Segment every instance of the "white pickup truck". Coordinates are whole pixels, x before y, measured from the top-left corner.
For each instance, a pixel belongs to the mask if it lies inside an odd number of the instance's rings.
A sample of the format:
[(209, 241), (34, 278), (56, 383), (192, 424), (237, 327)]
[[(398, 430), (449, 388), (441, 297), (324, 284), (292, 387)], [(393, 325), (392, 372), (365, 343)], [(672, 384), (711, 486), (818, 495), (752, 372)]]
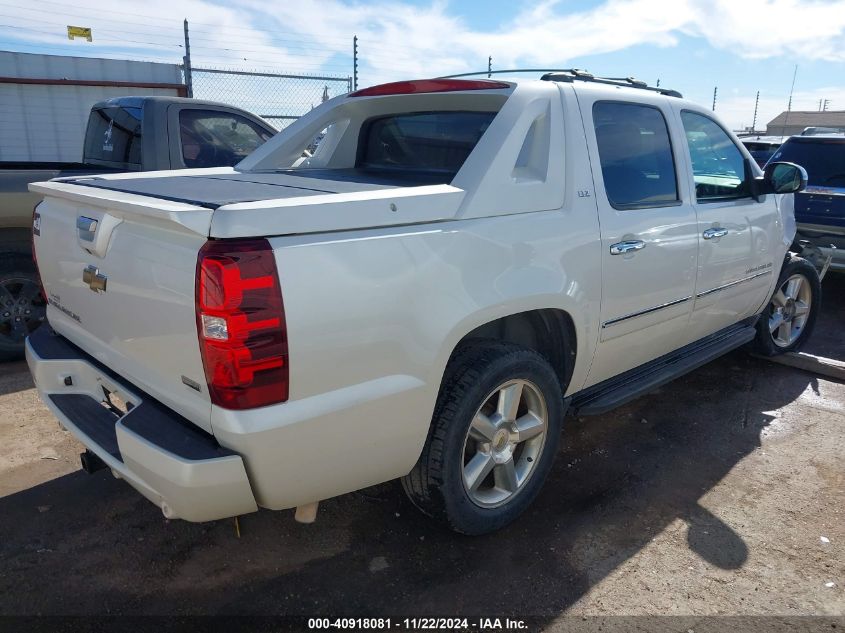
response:
[(791, 195), (807, 182), (802, 168), (786, 163), (770, 164), (764, 176), (742, 145), (707, 111), (674, 93), (629, 80), (607, 80), (572, 71), (523, 82), (452, 79), (401, 82), (360, 90), (319, 106), (233, 168), (109, 175), (32, 184), (32, 190), (45, 196), (34, 217), (34, 248), (47, 297), (49, 324), (27, 339), (27, 358), (39, 392), (61, 423), (89, 449), (82, 457), (87, 471), (106, 466), (160, 507), (166, 516), (200, 522), (267, 509), (297, 508), (300, 520), (313, 520), (318, 501), (398, 477), (419, 509), (462, 533), (477, 534), (498, 529), (519, 515), (535, 497), (552, 464), (566, 411), (586, 415), (606, 411), (742, 345), (752, 343), (764, 354), (796, 349), (811, 332), (821, 295), (813, 266), (787, 253), (795, 232)]

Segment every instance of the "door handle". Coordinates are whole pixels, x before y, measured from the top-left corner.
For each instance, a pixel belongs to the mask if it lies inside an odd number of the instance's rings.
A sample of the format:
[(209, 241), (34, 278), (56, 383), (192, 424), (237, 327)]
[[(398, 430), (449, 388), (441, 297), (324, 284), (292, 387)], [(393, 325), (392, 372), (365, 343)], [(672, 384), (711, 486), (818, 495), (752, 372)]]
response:
[(724, 236), (728, 234), (728, 230), (720, 227), (714, 227), (716, 228), (711, 228), (703, 232), (704, 239), (708, 239), (719, 238)]
[(610, 255), (618, 255), (636, 251), (643, 249), (646, 245), (644, 241), (638, 240), (630, 240), (612, 244), (610, 247)]

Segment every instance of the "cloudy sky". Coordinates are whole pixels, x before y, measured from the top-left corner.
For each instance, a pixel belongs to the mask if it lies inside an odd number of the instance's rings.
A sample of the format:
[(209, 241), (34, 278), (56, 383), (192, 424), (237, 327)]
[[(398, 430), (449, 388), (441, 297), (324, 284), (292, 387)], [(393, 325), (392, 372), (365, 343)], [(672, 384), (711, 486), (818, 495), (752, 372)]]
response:
[[(845, 110), (845, 0), (624, 0), (590, 1), (474, 0), (468, 1), (382, 0), (363, 2), (352, 0), (147, 0), (143, 2), (79, 0), (72, 3), (59, 0), (0, 0), (0, 49), (178, 62), (184, 53), (182, 19), (189, 19), (193, 65), (346, 76), (351, 74), (352, 35), (359, 36), (359, 87), (396, 79), (442, 75), (486, 68), (488, 56), (492, 56), (494, 69), (579, 67), (604, 76), (632, 76), (679, 90), (691, 99), (710, 106), (714, 87), (718, 87), (716, 111), (733, 128), (752, 124), (756, 92), (760, 91), (758, 129), (786, 107), (796, 65), (798, 69), (792, 109), (818, 110), (819, 99), (830, 99), (830, 109)], [(93, 28), (94, 42), (68, 41), (65, 28), (69, 24)]]

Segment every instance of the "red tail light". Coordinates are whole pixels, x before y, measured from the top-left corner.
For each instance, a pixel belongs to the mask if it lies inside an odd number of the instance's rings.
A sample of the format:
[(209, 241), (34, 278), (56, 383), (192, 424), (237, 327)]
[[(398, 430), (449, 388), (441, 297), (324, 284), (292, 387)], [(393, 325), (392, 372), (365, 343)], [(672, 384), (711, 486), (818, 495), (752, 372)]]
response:
[(266, 239), (208, 241), (200, 251), (197, 266), (196, 295), (197, 325), (207, 383), (213, 404), (230, 409), (246, 409), (287, 401), (289, 385), (287, 334), (280, 284), (272, 248)]
[(510, 89), (510, 84), (496, 81), (486, 80), (440, 79), (427, 79), (423, 80), (402, 81), (383, 84), (363, 89), (350, 93), (348, 97), (382, 96), (391, 95), (448, 92), (474, 90)]

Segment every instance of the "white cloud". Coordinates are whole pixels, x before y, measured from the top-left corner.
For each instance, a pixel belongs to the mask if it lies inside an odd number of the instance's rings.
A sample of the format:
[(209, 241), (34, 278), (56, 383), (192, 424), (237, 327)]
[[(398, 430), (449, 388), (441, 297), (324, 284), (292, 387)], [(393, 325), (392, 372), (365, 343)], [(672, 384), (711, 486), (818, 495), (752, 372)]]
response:
[(681, 29), (686, 33), (706, 38), (712, 46), (749, 58), (764, 58), (786, 54), (792, 54), (804, 59), (834, 61), (845, 61), (845, 3), (837, 1), (761, 0), (746, 0), (739, 2), (728, 0), (717, 0), (711, 3), (694, 1), (690, 2), (694, 17)]
[[(338, 51), (348, 53), (352, 34), (358, 34), (362, 42), (362, 62), (381, 75), (416, 69), (425, 74), (475, 68), (492, 53), (498, 65), (535, 64), (561, 64), (580, 56), (617, 51), (639, 44), (674, 46), (679, 34), (704, 38), (711, 46), (753, 59), (792, 54), (804, 59), (845, 60), (845, 0), (636, 0), (609, 0), (591, 9), (571, 11), (572, 4), (554, 0), (525, 3), (515, 16), (491, 31), (475, 29), (453, 13), (445, 0), (433, 0), (429, 5), (409, 5), (398, 0), (354, 1), (334, 0), (300, 0), (277, 3), (264, 0), (242, 0), (225, 5), (211, 0), (151, 0), (130, 5), (135, 13), (99, 11), (89, 5), (69, 4), (64, 12), (39, 11), (22, 4), (18, 15), (5, 17), (4, 25), (43, 30), (48, 21), (61, 30), (68, 21), (64, 14), (80, 12), (87, 24), (95, 28), (95, 47), (116, 44), (97, 40), (96, 32), (113, 33), (116, 28), (109, 20), (120, 20), (123, 15), (133, 15), (140, 24), (149, 15), (148, 27), (124, 35), (125, 48), (143, 48), (133, 42), (169, 32), (171, 45), (178, 44), (182, 16), (201, 24), (204, 34), (215, 33), (199, 47), (221, 59), (257, 61), (276, 64), (303, 63), (305, 47), (310, 65), (320, 65)], [(31, 40), (46, 42), (51, 38), (31, 32)], [(157, 27), (164, 19), (173, 20), (169, 29)]]
[(617, 51), (639, 44), (674, 46), (679, 34), (704, 38), (714, 47), (753, 59), (792, 54), (804, 59), (845, 60), (845, 1), (762, 0), (682, 0), (609, 0), (589, 10), (567, 11), (570, 5), (554, 0), (547, 0), (524, 8), (496, 30), (484, 31), (472, 28), (450, 13), (448, 4), (438, 1), (426, 6), (407, 5), (391, 0), (373, 3), (305, 0), (270, 6), (262, 0), (249, 0), (248, 6), (283, 28), (311, 34), (329, 45), (337, 38), (357, 33), (362, 41), (362, 61), (379, 77), (411, 72), (424, 75), (483, 67), (487, 55), (493, 55), (498, 66), (565, 64), (568, 60), (587, 55)]
[[(79, 3), (53, 12), (21, 4), (21, 10), (4, 9), (6, 26), (62, 32), (70, 15), (79, 14), (85, 25), (94, 27), (95, 43), (79, 46), (91, 54), (107, 49), (132, 51), (138, 58), (181, 59), (181, 19), (186, 16), (192, 24), (194, 61), (251, 68), (273, 68), (296, 72), (349, 72), (352, 34), (360, 37), (361, 85), (406, 78), (456, 73), (485, 68), (488, 55), (492, 55), (497, 68), (535, 66), (565, 66), (578, 57), (624, 50), (634, 45), (649, 44), (673, 50), (680, 36), (700, 38), (714, 48), (745, 58), (793, 57), (797, 60), (845, 61), (845, 0), (608, 0), (592, 8), (578, 10), (575, 3), (552, 0), (519, 3), (517, 13), (492, 30), (475, 29), (444, 0), (433, 0), (430, 4), (412, 5), (396, 0), (289, 0), (280, 3), (263, 0), (232, 0), (228, 5), (210, 0), (147, 0), (143, 3), (113, 3), (107, 12)], [(733, 125), (751, 121), (754, 94), (721, 99), (716, 109)], [(758, 120), (763, 121), (785, 108), (786, 97), (773, 96), (762, 99)], [(56, 37), (22, 30), (20, 35), (35, 43), (55, 43)], [(690, 66), (707, 65), (707, 57), (698, 50), (686, 52)], [(130, 30), (111, 20), (135, 21), (139, 27)], [(827, 95), (844, 108), (845, 99)], [(51, 0), (50, 7), (63, 6), (56, 0)], [(161, 42), (158, 48), (144, 42)]]

